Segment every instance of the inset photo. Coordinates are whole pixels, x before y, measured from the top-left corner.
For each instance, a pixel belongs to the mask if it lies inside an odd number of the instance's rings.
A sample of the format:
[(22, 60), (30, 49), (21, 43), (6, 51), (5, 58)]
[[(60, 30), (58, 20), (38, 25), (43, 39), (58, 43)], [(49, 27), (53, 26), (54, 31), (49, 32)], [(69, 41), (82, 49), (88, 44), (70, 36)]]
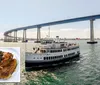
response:
[(0, 47), (0, 82), (20, 82), (20, 47)]

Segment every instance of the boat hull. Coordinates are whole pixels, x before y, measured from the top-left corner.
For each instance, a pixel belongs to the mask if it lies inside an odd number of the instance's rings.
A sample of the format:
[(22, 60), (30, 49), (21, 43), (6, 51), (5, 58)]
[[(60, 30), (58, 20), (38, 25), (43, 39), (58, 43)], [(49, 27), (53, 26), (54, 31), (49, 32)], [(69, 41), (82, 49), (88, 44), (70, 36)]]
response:
[(29, 68), (33, 68), (46, 67), (56, 65), (62, 64), (69, 60), (73, 58), (79, 57), (80, 56), (80, 52), (79, 54), (74, 55), (70, 57), (60, 59), (60, 60), (51, 61), (47, 62), (46, 61), (38, 62), (33, 62), (25, 61), (25, 65), (26, 69)]

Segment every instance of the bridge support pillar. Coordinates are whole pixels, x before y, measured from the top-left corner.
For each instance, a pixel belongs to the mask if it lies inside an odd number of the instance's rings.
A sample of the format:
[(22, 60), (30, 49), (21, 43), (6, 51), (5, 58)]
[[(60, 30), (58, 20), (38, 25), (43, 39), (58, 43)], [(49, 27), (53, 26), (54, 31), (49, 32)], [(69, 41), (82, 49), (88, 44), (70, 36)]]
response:
[(4, 36), (4, 42), (11, 42), (11, 38), (8, 36)]
[(9, 34), (8, 42), (11, 42), (12, 41), (11, 32)]
[(7, 42), (7, 36), (4, 36), (4, 42)]
[(17, 42), (17, 31), (14, 31), (14, 42)]
[(94, 19), (91, 19), (90, 22), (90, 41), (86, 43), (90, 44), (94, 44), (98, 42), (96, 41), (94, 41), (94, 24), (93, 23)]
[(39, 26), (37, 29), (37, 42), (40, 42), (41, 38), (41, 31)]
[(14, 39), (12, 35), (12, 31), (9, 35), (11, 36), (10, 39), (11, 41), (9, 42), (13, 42), (13, 38)]
[(23, 37), (22, 42), (26, 42), (26, 29), (24, 29), (23, 32)]

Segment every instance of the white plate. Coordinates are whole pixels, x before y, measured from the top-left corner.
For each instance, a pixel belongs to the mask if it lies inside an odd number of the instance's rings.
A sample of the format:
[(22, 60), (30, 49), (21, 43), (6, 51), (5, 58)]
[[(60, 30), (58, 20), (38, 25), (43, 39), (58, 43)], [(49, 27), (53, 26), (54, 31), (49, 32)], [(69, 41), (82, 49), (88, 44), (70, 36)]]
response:
[(13, 54), (13, 59), (14, 57), (17, 61), (17, 66), (15, 70), (10, 78), (5, 80), (4, 79), (0, 79), (0, 82), (20, 82), (20, 48), (18, 47), (0, 47), (0, 51), (9, 52)]

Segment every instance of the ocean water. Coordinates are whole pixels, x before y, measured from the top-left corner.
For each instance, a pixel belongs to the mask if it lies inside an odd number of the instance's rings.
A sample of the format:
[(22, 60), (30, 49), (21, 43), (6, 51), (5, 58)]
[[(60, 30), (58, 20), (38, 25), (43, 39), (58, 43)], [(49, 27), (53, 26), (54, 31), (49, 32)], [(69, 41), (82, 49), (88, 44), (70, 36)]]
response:
[(95, 44), (93, 45), (85, 43), (88, 41), (84, 40), (73, 40), (69, 42), (75, 42), (79, 43), (80, 47), (80, 50), (81, 54), (79, 58), (73, 59), (69, 61), (65, 62), (67, 63), (63, 65), (60, 65), (56, 67), (47, 68), (39, 70), (33, 69), (30, 71), (26, 72), (25, 69), (25, 62), (24, 64), (25, 58), (25, 52), (28, 51), (32, 51), (31, 49), (33, 44), (35, 43), (26, 43), (28, 44), (22, 43), (5, 43), (1, 42), (0, 45), (0, 47), (6, 46), (7, 47), (11, 46), (14, 47), (21, 47), (21, 82), (19, 83), (0, 83), (0, 85), (100, 85), (100, 41), (98, 41), (98, 44)]

